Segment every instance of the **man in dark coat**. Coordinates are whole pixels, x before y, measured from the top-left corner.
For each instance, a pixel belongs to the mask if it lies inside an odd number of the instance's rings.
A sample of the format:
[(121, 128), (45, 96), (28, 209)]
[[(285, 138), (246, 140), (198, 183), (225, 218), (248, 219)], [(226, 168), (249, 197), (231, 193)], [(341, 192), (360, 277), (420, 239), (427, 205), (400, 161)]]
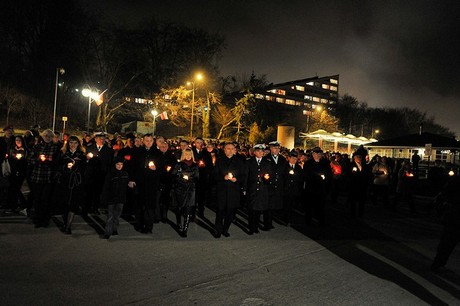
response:
[(288, 158), (288, 166), (286, 169), (287, 173), (285, 174), (286, 180), (285, 180), (283, 200), (284, 208), (284, 221), (286, 226), (290, 226), (289, 225), (291, 221), (292, 212), (294, 208), (299, 208), (299, 203), (302, 191), (304, 181), (303, 178), (303, 171), (301, 167), (297, 162), (298, 157), (298, 153), (295, 151), (290, 151)]
[(362, 156), (357, 154), (353, 155), (353, 161), (351, 164), (350, 180), (349, 193), (348, 197), (347, 202), (350, 208), (350, 214), (353, 218), (356, 217), (362, 217), (364, 212), (367, 195), (367, 191), (369, 184), (371, 176), (371, 171), (368, 165), (362, 162)]
[(270, 153), (264, 157), (271, 162), (272, 170), (271, 183), (270, 187), (269, 208), (269, 212), (267, 216), (267, 222), (264, 221), (265, 225), (266, 225), (265, 230), (269, 230), (273, 228), (272, 219), (274, 212), (283, 209), (283, 202), (284, 186), (286, 179), (288, 164), (287, 160), (280, 154), (280, 143), (276, 141), (269, 142)]
[(136, 229), (142, 233), (152, 233), (153, 226), (155, 215), (159, 216), (160, 214), (158, 203), (158, 195), (160, 191), (160, 178), (165, 168), (158, 150), (153, 149), (154, 141), (152, 134), (146, 134), (143, 138), (144, 145), (135, 151), (131, 173), (129, 173), (129, 182), (128, 186), (135, 189), (135, 193), (137, 198), (135, 206), (135, 217), (137, 222)]
[(210, 176), (213, 167), (211, 154), (205, 149), (204, 145), (204, 141), (201, 137), (197, 137), (194, 142), (194, 146), (193, 151), (195, 162), (197, 163), (199, 170), (199, 180), (196, 187), (196, 204), (199, 217), (204, 215), (204, 208), (207, 203), (209, 189)]
[(248, 234), (259, 233), (258, 227), (261, 213), (264, 212), (264, 221), (267, 221), (267, 215), (269, 206), (270, 178), (273, 175), (271, 163), (268, 159), (263, 159), (264, 149), (264, 144), (258, 144), (253, 147), (254, 156), (249, 158), (246, 163), (248, 169), (247, 188), (247, 192), (248, 222), (249, 230)]
[(318, 147), (312, 148), (312, 158), (305, 163), (304, 172), (306, 187), (306, 193), (308, 197), (305, 200), (305, 220), (307, 225), (311, 223), (312, 217), (315, 217), (319, 225), (325, 225), (325, 208), (326, 196), (329, 190), (329, 185), (332, 175), (330, 163), (323, 155), (322, 150)]
[(216, 182), (217, 202), (217, 206), (215, 226), (216, 230), (216, 238), (220, 238), (222, 234), (226, 237), (231, 236), (228, 232), (230, 226), (233, 218), (233, 211), (240, 206), (240, 196), (242, 189), (245, 190), (245, 185), (247, 173), (245, 165), (242, 161), (235, 156), (236, 150), (233, 143), (226, 143), (224, 149), (224, 155), (218, 159), (212, 173), (212, 179)]
[(91, 213), (99, 214), (100, 200), (101, 195), (105, 178), (110, 169), (113, 158), (113, 151), (106, 143), (106, 134), (103, 132), (96, 132), (94, 139), (94, 143), (90, 145), (86, 148), (87, 163), (86, 178), (86, 201), (83, 211), (84, 216), (89, 212)]
[(160, 178), (160, 191), (159, 200), (160, 216), (161, 222), (166, 223), (167, 219), (167, 215), (168, 209), (170, 205), (171, 199), (170, 195), (173, 182), (172, 170), (177, 163), (174, 153), (169, 149), (169, 145), (166, 141), (160, 144), (159, 149), (161, 153), (159, 154), (161, 161), (165, 168)]

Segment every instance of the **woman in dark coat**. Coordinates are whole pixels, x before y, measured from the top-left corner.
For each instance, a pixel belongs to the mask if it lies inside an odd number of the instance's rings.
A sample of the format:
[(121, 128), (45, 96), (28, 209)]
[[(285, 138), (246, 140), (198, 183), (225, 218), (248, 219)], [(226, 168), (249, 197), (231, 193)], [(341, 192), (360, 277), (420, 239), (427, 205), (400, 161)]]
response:
[[(194, 160), (192, 149), (188, 148), (182, 151), (180, 162), (176, 164), (172, 172), (174, 179), (172, 197), (174, 205), (177, 209), (176, 214), (177, 224), (182, 237), (187, 237), (187, 231), (195, 203), (195, 190), (196, 184), (199, 178), (199, 170), (197, 165)], [(184, 218), (182, 222), (182, 217)]]
[(25, 198), (21, 191), (21, 188), (23, 184), (27, 174), (27, 164), (28, 150), (25, 144), (24, 138), (21, 136), (15, 136), (15, 143), (11, 149), (8, 156), (11, 169), (11, 174), (9, 177), (9, 181), (10, 183), (8, 191), (8, 202), (11, 210), (15, 211), (18, 206), (18, 200), (20, 203), (20, 208), (22, 209), (27, 208), (27, 203)]
[(66, 234), (71, 234), (71, 227), (75, 213), (77, 213), (79, 209), (79, 204), (83, 203), (84, 195), (83, 179), (86, 168), (86, 161), (85, 150), (77, 136), (70, 136), (67, 142), (61, 150), (61, 155), (58, 162), (58, 170), (60, 174), (58, 182), (55, 191), (55, 196), (60, 205), (63, 205), (64, 211), (63, 216), (64, 226), (61, 230)]

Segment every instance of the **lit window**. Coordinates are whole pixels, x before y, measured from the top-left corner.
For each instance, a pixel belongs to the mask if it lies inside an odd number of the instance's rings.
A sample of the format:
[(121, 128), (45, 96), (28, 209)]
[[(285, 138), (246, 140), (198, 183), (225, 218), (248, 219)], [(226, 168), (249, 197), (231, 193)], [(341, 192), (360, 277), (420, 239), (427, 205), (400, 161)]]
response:
[(316, 102), (320, 102), (320, 98), (316, 97), (313, 97), (313, 101)]
[(255, 95), (256, 99), (264, 99), (264, 96), (261, 94), (257, 94)]
[(296, 101), (295, 104), (297, 106), (302, 106), (302, 102)]
[(328, 100), (326, 99), (321, 99), (321, 103), (327, 104), (328, 102)]
[(269, 95), (265, 96), (265, 99), (269, 101), (273, 101), (273, 97), (271, 96), (267, 96)]
[(337, 87), (335, 86), (330, 86), (330, 90), (335, 91), (337, 91)]
[(313, 100), (313, 97), (308, 95), (306, 95), (305, 94), (304, 99), (309, 100)]
[(322, 84), (322, 88), (325, 89), (329, 89), (329, 85), (325, 84)]
[(286, 99), (286, 102), (284, 103), (291, 105), (296, 105), (295, 101), (290, 99)]
[(284, 103), (284, 98), (277, 97), (276, 100), (276, 102), (280, 103)]
[(277, 89), (276, 92), (277, 94), (281, 95), (285, 95), (285, 90)]
[(297, 85), (295, 87), (296, 90), (301, 91), (305, 91), (305, 87)]
[(313, 86), (314, 86), (314, 82), (310, 82), (306, 83), (306, 85)]
[(334, 79), (330, 79), (330, 83), (334, 84), (338, 84), (338, 80)]

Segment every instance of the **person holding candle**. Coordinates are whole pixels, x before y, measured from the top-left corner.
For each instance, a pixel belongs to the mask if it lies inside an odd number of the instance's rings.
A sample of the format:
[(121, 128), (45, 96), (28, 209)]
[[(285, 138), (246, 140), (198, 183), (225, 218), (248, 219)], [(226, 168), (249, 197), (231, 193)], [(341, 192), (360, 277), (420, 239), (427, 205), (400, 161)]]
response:
[(14, 145), (11, 149), (8, 156), (11, 169), (11, 174), (9, 177), (8, 198), (9, 207), (11, 212), (15, 212), (18, 207), (18, 202), (21, 209), (27, 209), (27, 202), (24, 196), (21, 191), (21, 188), (23, 184), (27, 174), (27, 164), (28, 150), (26, 146), (24, 138), (21, 136), (16, 136)]
[(226, 143), (224, 146), (224, 155), (217, 159), (216, 164), (212, 173), (212, 179), (216, 182), (217, 204), (216, 218), (215, 220), (216, 238), (220, 238), (222, 234), (226, 237), (230, 236), (228, 231), (233, 219), (233, 211), (240, 206), (240, 196), (242, 191), (245, 192), (246, 188), (247, 169), (243, 161), (235, 156), (236, 150), (233, 143)]
[(101, 194), (101, 202), (106, 205), (107, 205), (108, 211), (104, 235), (100, 238), (104, 239), (108, 239), (113, 235), (118, 235), (118, 231), (119, 219), (122, 213), (124, 203), (126, 202), (129, 176), (127, 172), (123, 169), (125, 160), (123, 157), (115, 157), (113, 164), (114, 164), (107, 174), (104, 181), (103, 190)]
[(86, 147), (87, 156), (87, 168), (85, 180), (86, 182), (86, 190), (85, 205), (83, 210), (83, 214), (86, 215), (89, 213), (99, 214), (100, 202), (100, 198), (105, 177), (111, 167), (113, 156), (113, 150), (106, 144), (106, 134), (103, 132), (96, 132), (94, 138), (94, 142)]
[[(196, 199), (195, 197), (197, 213), (200, 217), (204, 216), (204, 210), (208, 200), (210, 191), (209, 185), (211, 172), (213, 167), (212, 158), (211, 154), (206, 150), (204, 141), (201, 137), (197, 137), (194, 142), (194, 146), (193, 150), (194, 158), (198, 166), (199, 170), (199, 179), (197, 183), (196, 190)], [(192, 215), (192, 220), (194, 217)]]
[(59, 147), (52, 142), (54, 134), (50, 129), (48, 129), (42, 132), (42, 141), (35, 145), (31, 152), (28, 161), (33, 167), (30, 179), (32, 184), (31, 188), (34, 195), (33, 200), (35, 216), (33, 220), (36, 228), (41, 227), (48, 227), (52, 212), (50, 206), (53, 189), (58, 155), (59, 157)]
[(350, 179), (349, 192), (348, 196), (347, 203), (350, 209), (350, 214), (352, 218), (358, 217), (362, 217), (364, 213), (368, 187), (370, 182), (371, 172), (368, 165), (362, 162), (362, 156), (358, 154), (353, 154), (353, 161), (350, 166), (351, 170), (349, 175)]
[(63, 224), (62, 231), (66, 234), (70, 235), (74, 216), (79, 210), (79, 206), (83, 203), (84, 195), (84, 180), (86, 168), (86, 162), (85, 149), (82, 145), (80, 140), (77, 136), (71, 135), (61, 150), (61, 154), (58, 161), (58, 170), (60, 174), (59, 180), (55, 189), (55, 197), (58, 202), (63, 208)]
[(264, 230), (268, 231), (274, 228), (272, 221), (274, 212), (281, 212), (284, 206), (283, 202), (283, 198), (288, 171), (288, 163), (285, 157), (280, 154), (281, 144), (277, 141), (272, 141), (269, 144), (270, 153), (264, 157), (270, 161), (271, 161), (272, 171), (271, 183), (270, 188), (269, 206), (269, 210), (266, 221), (264, 217)]
[(196, 184), (199, 178), (199, 171), (198, 166), (195, 162), (192, 150), (193, 149), (187, 148), (182, 151), (182, 155), (179, 163), (177, 163), (172, 171), (172, 175), (174, 179), (172, 194), (173, 206), (176, 207), (176, 219), (180, 234), (183, 237), (187, 237), (187, 232), (192, 214), (195, 207), (195, 190)]
[(307, 225), (311, 224), (313, 216), (317, 220), (319, 225), (325, 225), (325, 209), (326, 197), (329, 190), (328, 185), (332, 177), (332, 173), (329, 161), (324, 157), (322, 149), (318, 147), (314, 147), (311, 152), (312, 158), (305, 162), (304, 169), (304, 175), (306, 187), (305, 208), (305, 221)]
[(160, 191), (160, 178), (165, 170), (165, 166), (160, 155), (160, 151), (154, 148), (154, 139), (152, 134), (145, 134), (143, 138), (143, 146), (136, 150), (133, 159), (132, 167), (129, 173), (129, 181), (128, 186), (134, 189), (134, 193), (136, 197), (135, 204), (135, 214), (136, 224), (135, 229), (144, 234), (152, 233), (155, 216), (160, 216), (158, 204), (158, 195)]
[(269, 207), (270, 178), (272, 175), (272, 167), (269, 160), (263, 158), (265, 145), (261, 144), (258, 144), (253, 147), (253, 152), (254, 156), (247, 159), (246, 164), (248, 169), (247, 188), (248, 223), (249, 230), (247, 234), (252, 235), (255, 233), (259, 233), (259, 228), (260, 216), (263, 212), (264, 221), (267, 219), (268, 215), (267, 215)]
[(162, 163), (165, 167), (164, 171), (162, 171), (162, 175), (160, 178), (160, 191), (159, 200), (160, 216), (157, 217), (162, 220), (160, 222), (166, 223), (167, 219), (167, 215), (170, 204), (171, 198), (171, 190), (174, 178), (172, 174), (173, 167), (178, 163), (175, 157), (173, 152), (169, 150), (169, 145), (166, 141), (159, 144), (159, 149), (160, 153), (159, 155), (161, 159)]
[(294, 150), (288, 153), (288, 167), (286, 168), (287, 174), (285, 175), (286, 179), (284, 187), (283, 203), (284, 207), (284, 221), (286, 226), (290, 226), (291, 220), (292, 212), (294, 208), (299, 208), (299, 204), (303, 186), (303, 172), (301, 167), (298, 163), (298, 153)]

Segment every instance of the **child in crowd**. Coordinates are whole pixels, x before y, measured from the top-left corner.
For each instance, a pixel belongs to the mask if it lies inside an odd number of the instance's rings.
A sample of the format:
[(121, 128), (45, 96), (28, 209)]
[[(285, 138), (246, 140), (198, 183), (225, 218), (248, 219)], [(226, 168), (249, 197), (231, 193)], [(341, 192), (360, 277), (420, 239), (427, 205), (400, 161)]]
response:
[(123, 206), (126, 201), (126, 197), (128, 185), (128, 173), (123, 169), (124, 163), (124, 159), (122, 158), (116, 157), (114, 161), (114, 166), (108, 174), (105, 179), (101, 200), (102, 203), (107, 205), (108, 212), (105, 230), (105, 234), (101, 237), (104, 239), (109, 239), (111, 235), (118, 235), (118, 231), (119, 219), (123, 210)]

